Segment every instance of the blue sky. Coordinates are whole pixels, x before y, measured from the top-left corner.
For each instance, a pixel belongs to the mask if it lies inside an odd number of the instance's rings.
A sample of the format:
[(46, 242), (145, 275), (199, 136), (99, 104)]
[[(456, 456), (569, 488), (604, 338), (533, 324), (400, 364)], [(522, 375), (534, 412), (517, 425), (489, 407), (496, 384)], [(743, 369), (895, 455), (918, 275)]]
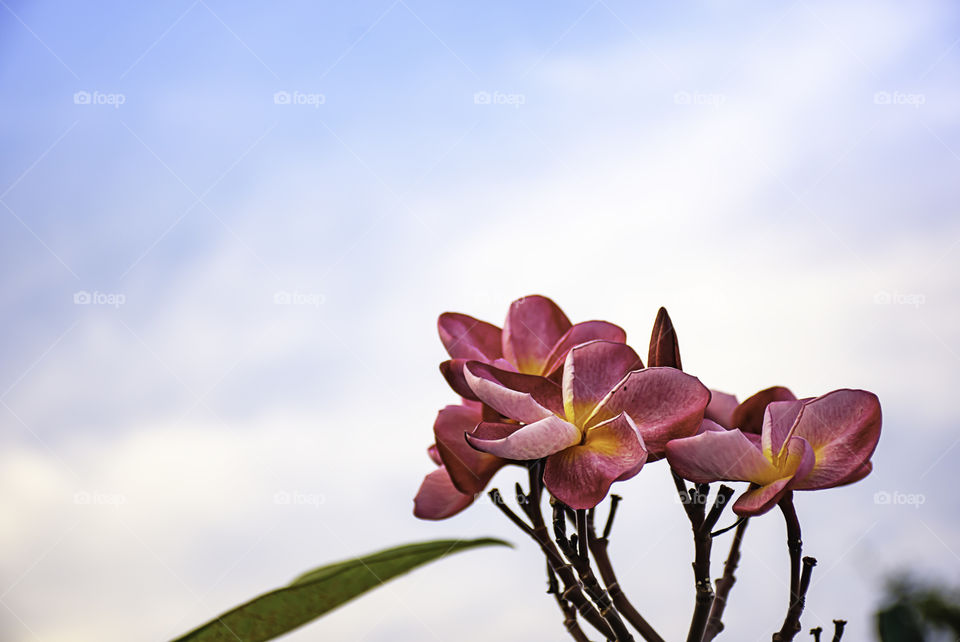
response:
[[(439, 525), (413, 520), (410, 499), (430, 465), (424, 454), (436, 409), (452, 400), (435, 368), (444, 355), (434, 330), (438, 313), (456, 309), (500, 324), (509, 301), (530, 292), (551, 295), (574, 319), (611, 318), (642, 350), (658, 306), (667, 305), (680, 332), (685, 367), (710, 386), (744, 396), (776, 383), (808, 396), (847, 386), (878, 392), (886, 421), (873, 475), (856, 486), (798, 498), (807, 550), (821, 560), (805, 624), (849, 618), (848, 640), (872, 640), (870, 618), (883, 574), (907, 567), (949, 579), (960, 567), (960, 505), (950, 489), (957, 455), (960, 232), (956, 183), (960, 162), (958, 9), (950, 2), (846, 2), (640, 4), (610, 1), (549, 3), (224, 3), (205, 0), (145, 5), (3, 1), (0, 11), (0, 322), (0, 476), (2, 603), (0, 633), (8, 640), (165, 639), (316, 564), (405, 540), (491, 534), (513, 539), (520, 549), (464, 554), (383, 589), (289, 639), (524, 639), (562, 634), (533, 550), (486, 504)], [(619, 491), (627, 497), (612, 547), (630, 592), (667, 636), (680, 636), (692, 601), (687, 527), (662, 466), (653, 465)], [(738, 639), (765, 639), (780, 618), (785, 568), (781, 523), (774, 515), (751, 526), (743, 572), (727, 614)], [(877, 504), (882, 492), (924, 497), (922, 506)], [(313, 497), (306, 506), (276, 504), (278, 491)], [(479, 602), (490, 613), (464, 631)]]

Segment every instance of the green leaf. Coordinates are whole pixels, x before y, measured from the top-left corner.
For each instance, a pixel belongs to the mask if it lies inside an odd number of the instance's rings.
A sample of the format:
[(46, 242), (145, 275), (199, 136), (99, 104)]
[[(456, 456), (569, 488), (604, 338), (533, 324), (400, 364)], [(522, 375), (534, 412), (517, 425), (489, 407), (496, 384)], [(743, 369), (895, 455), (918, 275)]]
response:
[(441, 540), (405, 545), (311, 570), (295, 579), (291, 584), (264, 594), (227, 612), (179, 638), (173, 642), (256, 642), (273, 639), (315, 619), (358, 596), (417, 567), (455, 552), (483, 546), (497, 545), (512, 546), (504, 541), (492, 537), (472, 540)]

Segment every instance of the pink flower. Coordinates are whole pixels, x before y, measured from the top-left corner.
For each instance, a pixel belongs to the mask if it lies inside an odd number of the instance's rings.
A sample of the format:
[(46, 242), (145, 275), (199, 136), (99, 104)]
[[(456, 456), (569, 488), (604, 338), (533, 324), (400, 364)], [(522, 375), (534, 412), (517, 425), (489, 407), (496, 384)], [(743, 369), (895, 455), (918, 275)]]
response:
[(569, 350), (576, 345), (598, 339), (622, 343), (627, 339), (625, 333), (619, 326), (603, 321), (588, 321), (574, 325), (553, 301), (543, 296), (531, 295), (516, 300), (510, 306), (503, 329), (467, 315), (456, 313), (443, 313), (438, 320), (438, 328), (441, 340), (452, 359), (441, 364), (441, 371), (453, 389), (464, 398), (474, 400), (478, 399), (464, 380), (463, 365), (470, 360), (492, 364), (501, 369), (534, 375), (552, 376), (559, 382), (559, 371)]
[(534, 460), (546, 458), (543, 479), (547, 490), (574, 509), (595, 507), (605, 496), (614, 481), (627, 479), (638, 473), (650, 453), (660, 454), (669, 440), (694, 434), (701, 423), (709, 398), (709, 391), (695, 378), (672, 368), (644, 368), (641, 360), (629, 346), (617, 342), (597, 340), (570, 348), (562, 368), (562, 386), (543, 376), (513, 372), (477, 361), (466, 362), (463, 375), (472, 392), (486, 405), (517, 423), (484, 422), (465, 438), (476, 449), (508, 460)]
[(881, 428), (881, 411), (879, 401), (873, 393), (860, 390), (841, 389), (813, 399), (774, 401), (766, 405), (760, 435), (738, 429), (709, 428), (694, 437), (672, 441), (666, 447), (666, 456), (672, 468), (684, 478), (697, 483), (707, 483), (721, 480), (750, 482), (755, 485), (738, 498), (733, 509), (739, 515), (759, 515), (771, 509), (787, 491), (823, 489), (856, 482), (873, 470), (870, 458), (878, 442)]
[(429, 455), (439, 467), (426, 476), (414, 500), (414, 515), (424, 519), (444, 519), (461, 511), (471, 504), (497, 471), (508, 462), (500, 458), (471, 448), (464, 439), (464, 434), (472, 432), (483, 419), (480, 404), (466, 401), (463, 405), (450, 405), (440, 411), (434, 424), (435, 444), (428, 449)]
[(774, 386), (758, 392), (739, 404), (737, 398), (733, 395), (711, 389), (711, 400), (705, 413), (705, 419), (710, 420), (727, 429), (738, 428), (745, 432), (757, 434), (761, 433), (764, 415), (767, 405), (776, 401), (793, 401), (797, 398), (789, 389), (781, 386)]

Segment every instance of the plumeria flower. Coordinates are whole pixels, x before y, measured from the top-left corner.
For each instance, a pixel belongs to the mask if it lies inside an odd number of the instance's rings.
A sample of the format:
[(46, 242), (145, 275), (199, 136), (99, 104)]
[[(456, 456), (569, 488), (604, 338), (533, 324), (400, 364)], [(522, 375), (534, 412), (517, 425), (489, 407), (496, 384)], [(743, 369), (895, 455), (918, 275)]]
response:
[(435, 444), (428, 449), (428, 453), (438, 468), (426, 476), (414, 500), (414, 515), (424, 519), (444, 519), (464, 510), (485, 487), (496, 472), (507, 463), (504, 459), (472, 449), (464, 439), (464, 433), (472, 432), (483, 419), (480, 403), (466, 401), (463, 405), (450, 405), (440, 411), (434, 424)]
[(823, 489), (852, 483), (865, 477), (872, 469), (870, 458), (877, 444), (881, 428), (881, 411), (879, 401), (873, 393), (860, 390), (841, 389), (816, 398), (772, 402), (767, 405), (759, 435), (739, 429), (708, 428), (694, 437), (672, 441), (666, 447), (666, 456), (672, 468), (684, 478), (697, 483), (720, 481), (747, 481), (754, 485), (734, 502), (734, 511), (741, 516), (759, 515), (769, 510), (789, 491)]
[(793, 401), (798, 398), (787, 388), (782, 386), (773, 386), (756, 393), (741, 403), (737, 400), (736, 396), (715, 390), (711, 390), (711, 400), (705, 413), (705, 421), (711, 421), (727, 429), (738, 428), (744, 432), (757, 434), (761, 433), (764, 415), (767, 405), (776, 401)]
[(534, 375), (552, 376), (559, 382), (559, 371), (569, 350), (576, 345), (598, 339), (622, 343), (626, 340), (625, 331), (617, 325), (603, 321), (588, 321), (574, 325), (553, 301), (543, 296), (533, 295), (518, 299), (510, 305), (503, 329), (467, 315), (456, 313), (443, 313), (438, 320), (438, 328), (441, 340), (452, 359), (441, 364), (441, 371), (453, 389), (464, 398), (476, 400), (476, 396), (466, 383), (463, 373), (464, 364), (470, 360), (493, 364), (500, 369)]
[(465, 363), (464, 377), (473, 392), (486, 405), (517, 423), (484, 422), (465, 438), (477, 450), (509, 460), (534, 460), (546, 458), (543, 476), (545, 487), (557, 498), (574, 509), (594, 508), (605, 496), (614, 481), (627, 479), (638, 473), (650, 453), (661, 453), (669, 440), (694, 434), (700, 425), (710, 392), (695, 378), (672, 368), (645, 368), (633, 349), (622, 343), (598, 340), (569, 349), (562, 370), (562, 386), (543, 376), (513, 372), (474, 360)]

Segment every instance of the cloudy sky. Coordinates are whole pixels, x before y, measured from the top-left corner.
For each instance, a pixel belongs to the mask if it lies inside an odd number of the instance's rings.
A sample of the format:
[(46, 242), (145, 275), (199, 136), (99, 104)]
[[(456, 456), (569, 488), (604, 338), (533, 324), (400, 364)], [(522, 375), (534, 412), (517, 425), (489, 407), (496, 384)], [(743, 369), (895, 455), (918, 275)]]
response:
[[(436, 369), (443, 356), (434, 321), (446, 309), (500, 323), (511, 299), (536, 292), (553, 297), (575, 321), (602, 317), (620, 323), (642, 353), (658, 306), (667, 306), (679, 331), (685, 368), (710, 386), (744, 396), (777, 383), (807, 397), (845, 386), (875, 390), (884, 405), (884, 431), (871, 477), (852, 487), (798, 496), (806, 551), (819, 559), (803, 625), (850, 619), (846, 641), (873, 640), (872, 617), (885, 575), (906, 569), (953, 581), (960, 571), (960, 506), (953, 477), (960, 448), (955, 398), (960, 379), (960, 223), (957, 178), (960, 171), (960, 9), (952, 2), (657, 2), (451, 3), (398, 0), (353, 3), (180, 1), (154, 4), (0, 1), (0, 512), (0, 638), (17, 642), (166, 640), (316, 565), (405, 541), (495, 535), (515, 541), (518, 549), (471, 551), (421, 570), (294, 634), (289, 640), (562, 640), (561, 619), (543, 589), (542, 563), (532, 546), (484, 501), (445, 523), (415, 521), (410, 500), (431, 465), (425, 454), (436, 409), (454, 400)], [(617, 488), (625, 498), (611, 544), (622, 585), (669, 640), (684, 635), (693, 598), (689, 528), (662, 463)], [(726, 622), (737, 640), (767, 640), (782, 618), (788, 572), (782, 521), (773, 513), (752, 523)], [(493, 483), (508, 489), (517, 475), (505, 470)]]

